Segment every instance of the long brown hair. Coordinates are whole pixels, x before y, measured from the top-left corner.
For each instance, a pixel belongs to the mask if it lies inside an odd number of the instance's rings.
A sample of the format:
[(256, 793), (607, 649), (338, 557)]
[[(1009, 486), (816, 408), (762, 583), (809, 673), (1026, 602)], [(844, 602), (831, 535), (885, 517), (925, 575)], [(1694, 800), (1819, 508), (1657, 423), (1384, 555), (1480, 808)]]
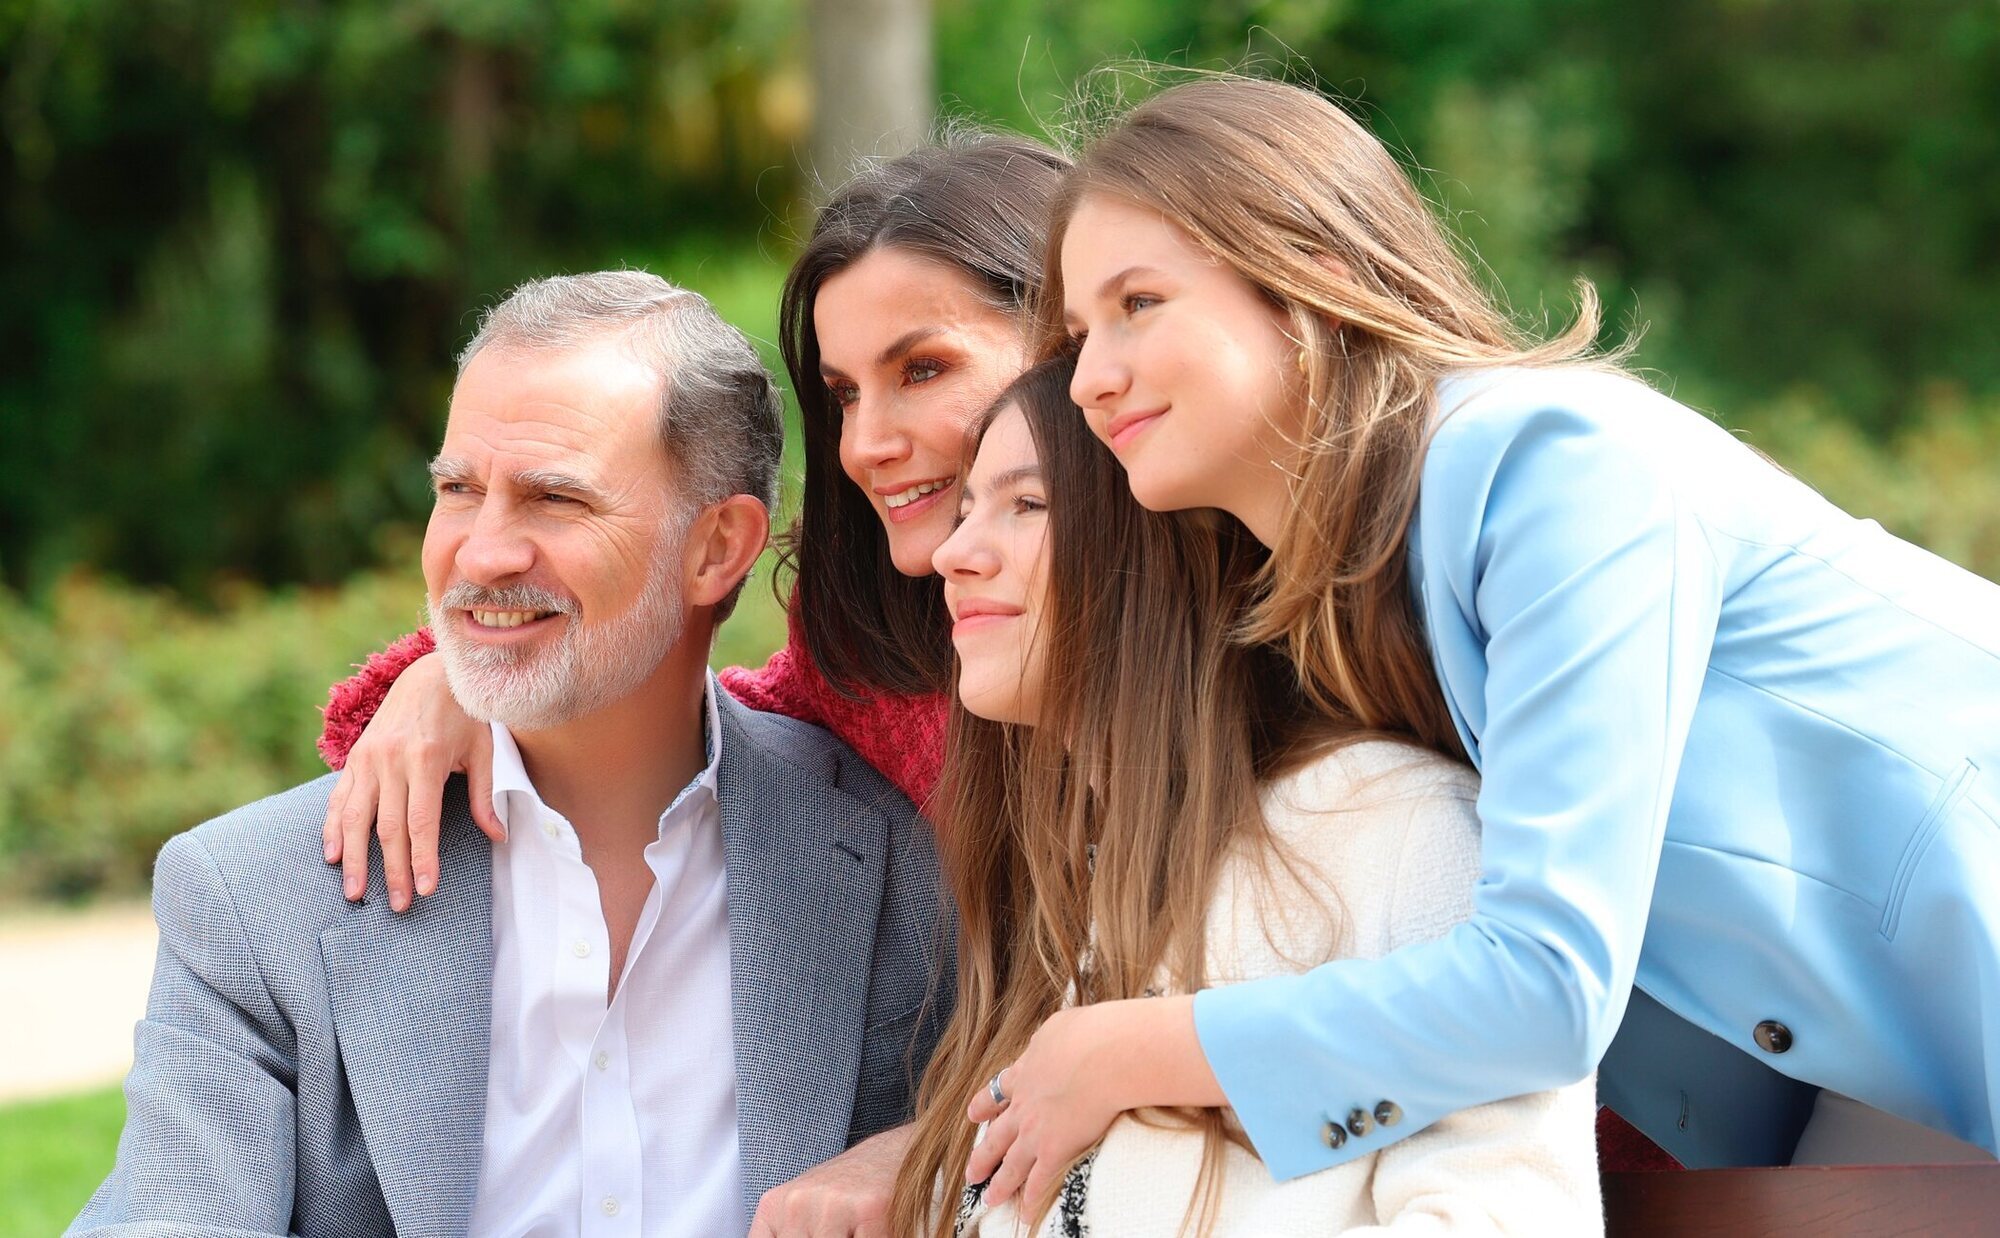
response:
[(1411, 594), (1408, 539), (1440, 378), (1460, 368), (1616, 362), (1591, 356), (1598, 329), (1597, 301), (1588, 284), (1579, 282), (1580, 313), (1569, 330), (1542, 344), (1527, 340), (1472, 277), (1468, 262), (1389, 152), (1365, 128), (1331, 102), (1296, 85), (1212, 74), (1168, 88), (1133, 108), (1086, 147), (1055, 204), (1037, 338), (1044, 352), (1063, 347), (1060, 251), (1068, 220), (1086, 194), (1103, 194), (1156, 210), (1288, 312), (1301, 355), (1311, 428), (1292, 471), (1290, 510), (1239, 630), (1242, 638), (1285, 648), (1316, 708), (1342, 724), (1407, 736), (1450, 757), (1465, 755), (1437, 682)]
[(844, 474), (839, 459), (841, 411), (824, 384), (812, 310), (826, 281), (878, 248), (902, 249), (965, 273), (994, 309), (1021, 319), (1041, 283), (1043, 235), (1050, 201), (1069, 162), (1053, 150), (1026, 137), (960, 131), (908, 154), (867, 166), (838, 188), (818, 212), (810, 238), (785, 279), (780, 306), (780, 347), (801, 412), (805, 462), (801, 513), (779, 546), (797, 581), (792, 610), (814, 663), (836, 690), (857, 697), (884, 692), (914, 695), (940, 692), (948, 685), (951, 651), (940, 583), (935, 576), (907, 577), (895, 569), (879, 519), (866, 497)]
[[(962, 1108), (975, 1089), (1022, 1052), (1033, 1032), (1073, 994), (1078, 1004), (1140, 996), (1166, 978), (1180, 992), (1201, 987), (1206, 909), (1225, 854), (1238, 840), (1266, 838), (1257, 796), (1259, 782), (1308, 747), (1298, 723), (1306, 715), (1283, 657), (1230, 639), (1230, 617), (1265, 554), (1237, 523), (1213, 513), (1151, 513), (1134, 501), (1110, 452), (1092, 436), (1067, 392), (1074, 365), (1067, 356), (1042, 362), (1009, 387), (974, 433), (1003, 411), (1019, 408), (1035, 442), (1048, 501), (1047, 583), (1036, 638), (1044, 652), (1043, 713), (1032, 728), (984, 721), (954, 701), (938, 832), (945, 870), (960, 913), (956, 1006), (922, 1082), (915, 1138), (898, 1180), (892, 1233), (948, 1235), (973, 1139)], [(1178, 1117), (1206, 1133), (1212, 1166), (1225, 1136), (1219, 1111), (1203, 1110)], [(948, 1195), (934, 1214), (934, 1194), (941, 1186)]]

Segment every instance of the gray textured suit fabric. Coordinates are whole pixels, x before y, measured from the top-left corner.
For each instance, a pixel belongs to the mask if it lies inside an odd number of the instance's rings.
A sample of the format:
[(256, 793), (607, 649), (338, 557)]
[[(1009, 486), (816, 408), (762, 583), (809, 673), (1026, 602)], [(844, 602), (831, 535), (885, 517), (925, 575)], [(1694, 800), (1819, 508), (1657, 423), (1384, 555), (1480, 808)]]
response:
[[(317, 853), (331, 775), (229, 814), (171, 841), (157, 860), (153, 901), (161, 939), (147, 1015), (137, 1028), (126, 1123), (114, 1168), (70, 1230), (80, 1234), (452, 1235), (465, 1232), (479, 1169), (487, 1072), (492, 958), (490, 848), (469, 817), (462, 778), (453, 777), (445, 802), (439, 892), (400, 917), (389, 911), (377, 854), (363, 904), (348, 904)], [(724, 745), (717, 787), (724, 840), (745, 1225), (763, 1191), (910, 1115), (915, 1083), (949, 1010), (953, 928), (928, 827), (905, 799), (838, 740), (807, 724), (749, 710), (718, 694)]]

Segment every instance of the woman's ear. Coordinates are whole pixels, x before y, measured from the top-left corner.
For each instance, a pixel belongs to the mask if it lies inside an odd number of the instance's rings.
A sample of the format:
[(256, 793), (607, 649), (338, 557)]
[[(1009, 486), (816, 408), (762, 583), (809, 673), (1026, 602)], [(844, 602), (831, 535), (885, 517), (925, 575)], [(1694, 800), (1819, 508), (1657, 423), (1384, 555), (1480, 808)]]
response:
[(729, 596), (750, 570), (769, 539), (769, 513), (762, 502), (748, 494), (737, 494), (704, 508), (689, 531), (684, 552), (684, 568), (687, 580), (685, 599), (689, 606), (714, 606)]

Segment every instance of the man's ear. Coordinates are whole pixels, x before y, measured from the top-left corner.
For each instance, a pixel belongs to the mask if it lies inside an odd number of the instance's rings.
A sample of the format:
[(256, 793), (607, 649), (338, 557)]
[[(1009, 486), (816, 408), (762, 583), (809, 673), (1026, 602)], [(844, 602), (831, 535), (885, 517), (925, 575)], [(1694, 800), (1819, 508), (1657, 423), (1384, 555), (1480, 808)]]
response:
[(727, 597), (750, 570), (767, 543), (770, 527), (769, 514), (763, 503), (750, 495), (737, 494), (704, 508), (689, 531), (685, 550), (684, 566), (687, 573), (686, 604), (693, 606), (714, 606)]

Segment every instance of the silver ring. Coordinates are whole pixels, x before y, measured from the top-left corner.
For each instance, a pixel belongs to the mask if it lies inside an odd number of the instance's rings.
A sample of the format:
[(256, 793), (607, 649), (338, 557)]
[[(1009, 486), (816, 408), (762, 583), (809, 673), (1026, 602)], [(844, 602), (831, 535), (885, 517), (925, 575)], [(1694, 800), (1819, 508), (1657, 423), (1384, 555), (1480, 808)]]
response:
[(988, 1085), (989, 1094), (995, 1105), (1004, 1107), (1009, 1103), (1009, 1099), (1002, 1089), (1001, 1082), (1004, 1072), (1004, 1068), (993, 1076)]

